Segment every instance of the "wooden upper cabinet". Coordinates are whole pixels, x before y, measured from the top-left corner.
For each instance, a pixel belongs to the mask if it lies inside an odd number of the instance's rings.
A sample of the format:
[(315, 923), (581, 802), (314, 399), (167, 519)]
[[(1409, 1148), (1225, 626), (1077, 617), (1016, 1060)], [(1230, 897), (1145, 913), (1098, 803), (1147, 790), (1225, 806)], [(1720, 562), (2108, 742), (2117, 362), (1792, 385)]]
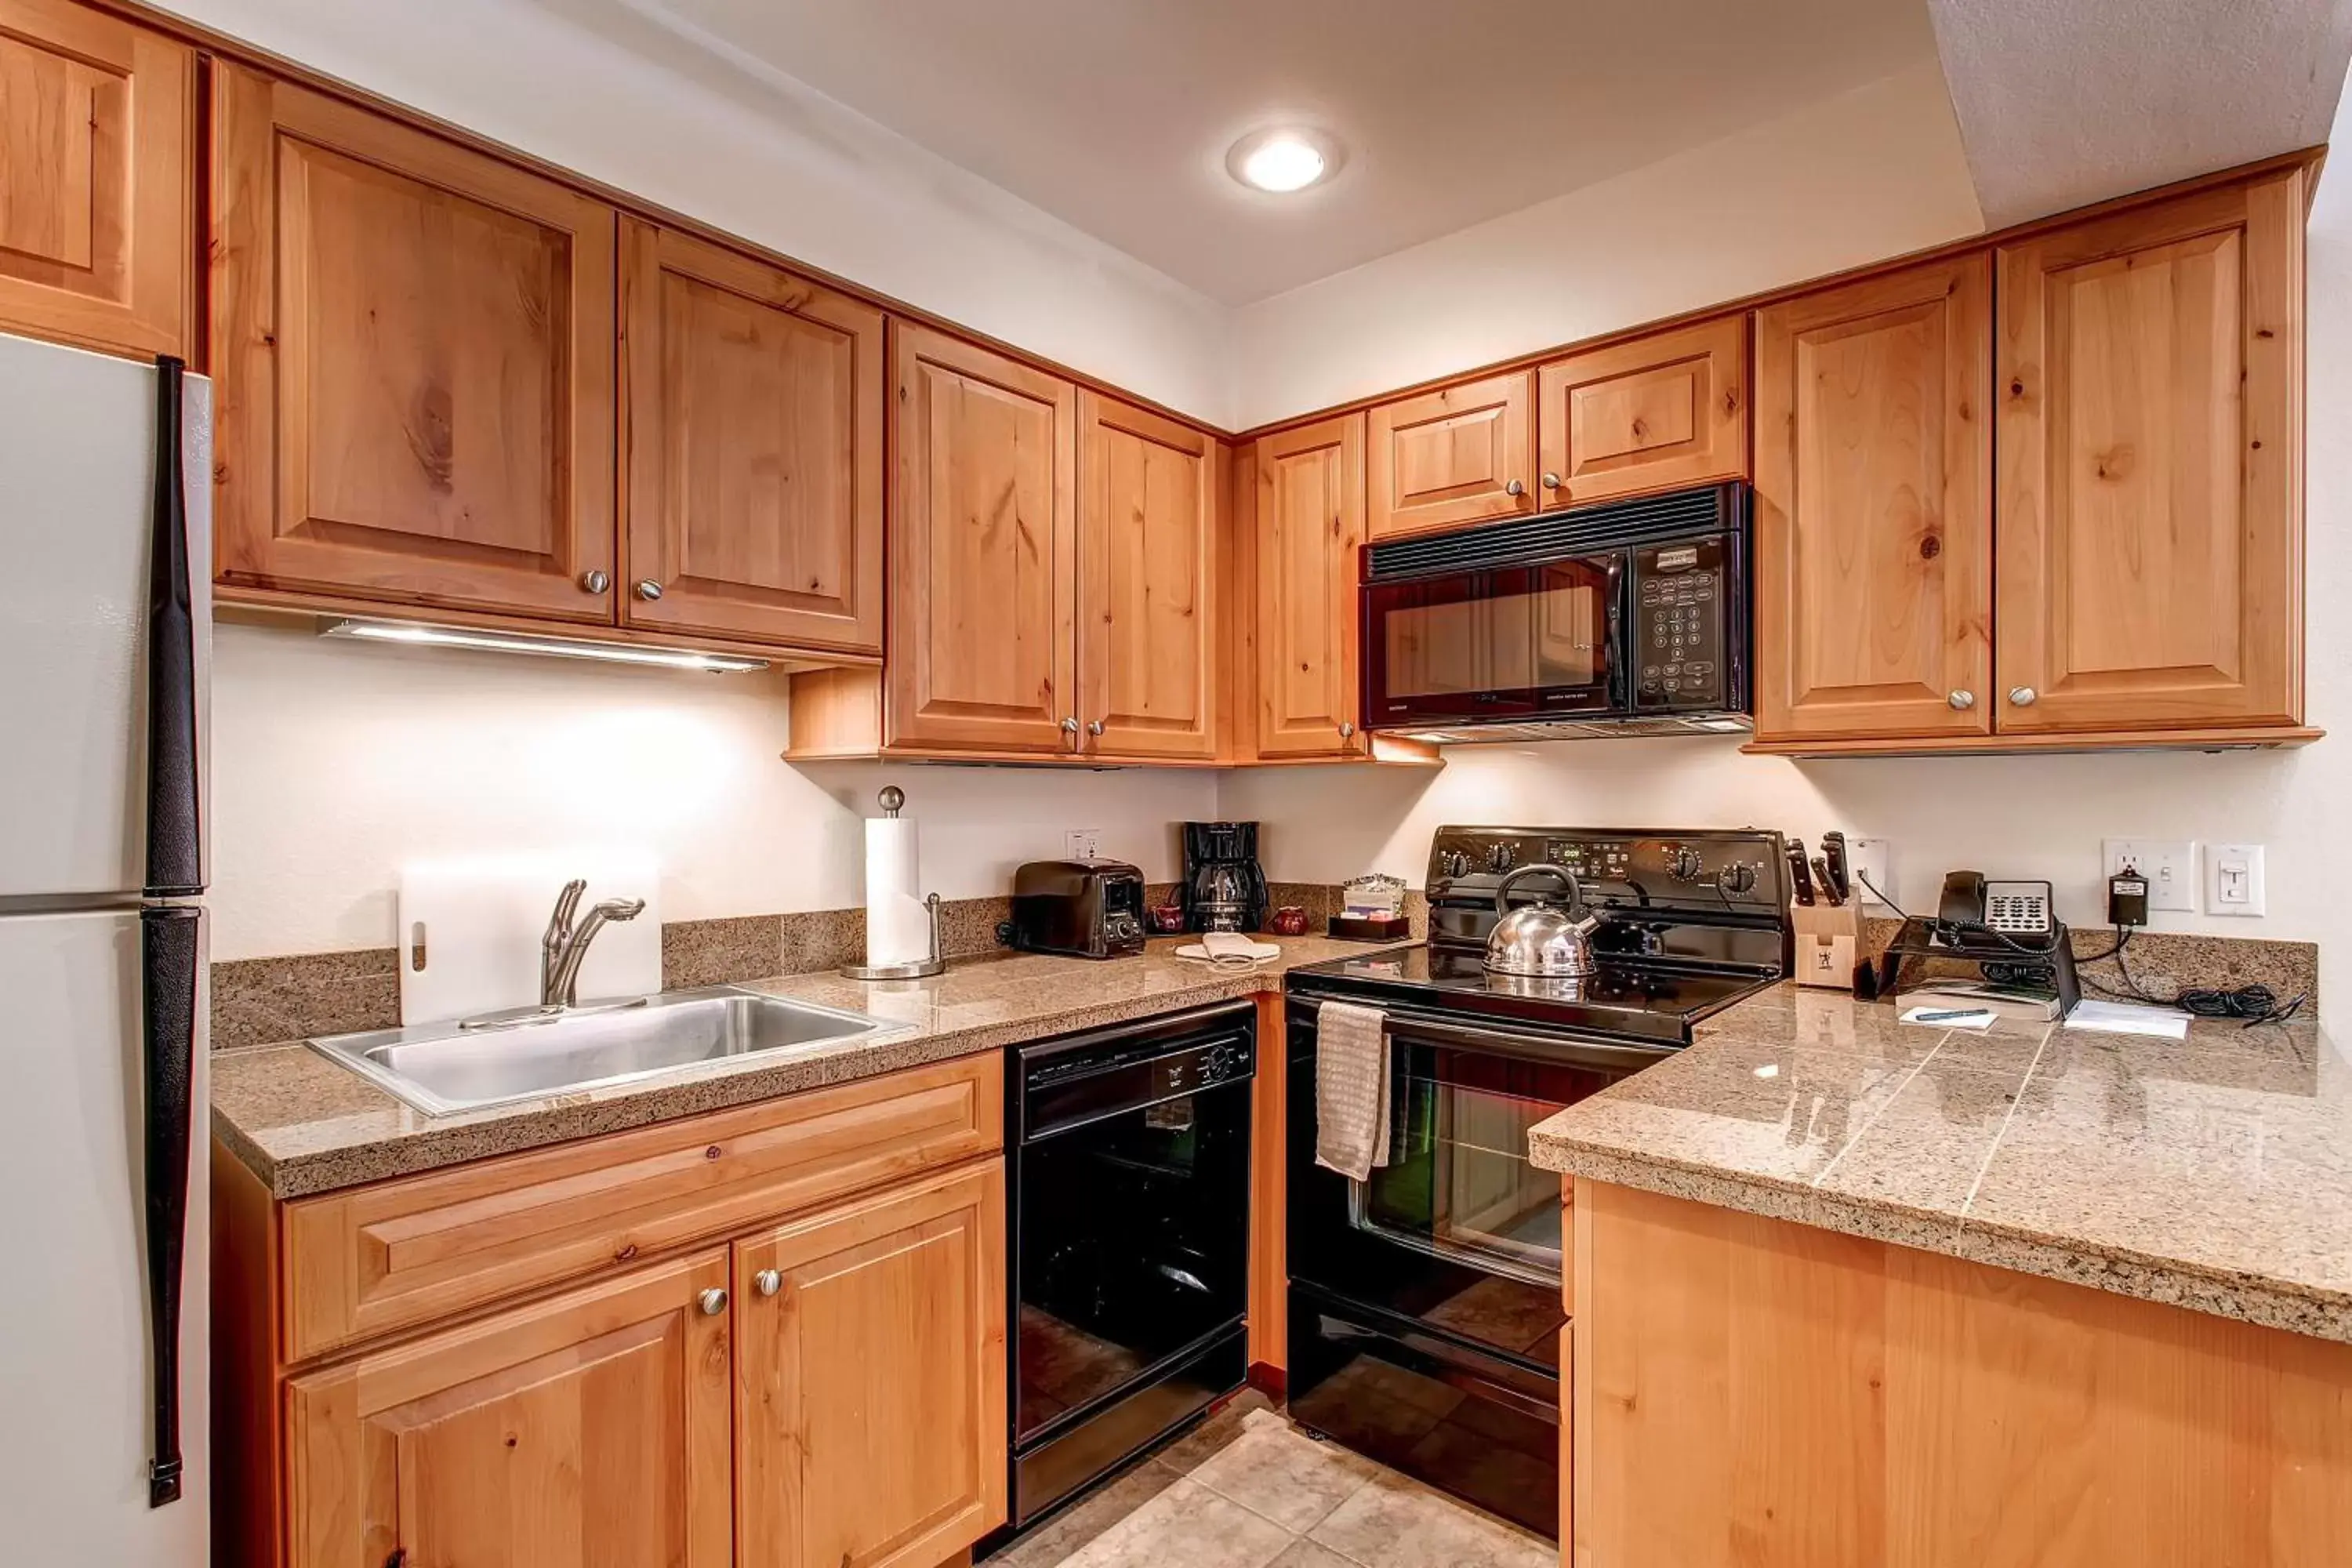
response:
[(1745, 318), (1734, 316), (1645, 336), (1549, 362), (1538, 371), (1538, 502), (1543, 509), (1748, 476), (1748, 350)]
[(1255, 633), (1256, 753), (1263, 757), (1344, 756), (1362, 752), (1366, 742), (1357, 723), (1360, 628), (1358, 590), (1364, 521), (1364, 416), (1353, 414), (1259, 438), (1253, 457), (1254, 570), (1257, 603)]
[(326, 97), (225, 63), (217, 69), (214, 275), (217, 575), (229, 585), (602, 623), (614, 620), (614, 211), (507, 163)]
[(1004, 1180), (1001, 1161), (923, 1179), (738, 1244), (737, 1527), (751, 1558), (772, 1568), (936, 1568), (1005, 1520), (1008, 1473)]
[(1759, 311), (1755, 542), (1756, 736), (1759, 742), (1862, 736), (1979, 736), (1989, 730), (1990, 692), (1990, 259), (1981, 252), (1804, 296)]
[(1077, 675), (1085, 752), (1109, 758), (1211, 760), (1217, 754), (1216, 710), (1219, 681), (1219, 498), (1224, 479), (1218, 444), (1194, 428), (1083, 389), (1076, 395), (1080, 439), (1077, 556), (1079, 564)]
[(886, 701), (886, 741), (889, 745), (1017, 755), (1070, 754), (1076, 749), (1073, 660), (1076, 406), (1073, 385), (1021, 363), (929, 329), (892, 321), (896, 483), (890, 515), (890, 608)]
[(730, 1403), (728, 1253), (722, 1248), (658, 1265), (289, 1381), (285, 1390), (289, 1560), (293, 1568), (374, 1568), (383, 1563), (500, 1563), (511, 1568), (729, 1568), (733, 1560), (730, 1510)]
[(2224, 187), (2053, 233), (2000, 251), (1998, 730), (2019, 732), (2300, 723), (2302, 706), (2302, 458), (2305, 173), (2300, 168), (2249, 184)]
[(624, 219), (622, 274), (625, 431), (622, 591), (625, 625), (879, 655), (883, 632), (884, 314), (877, 309), (728, 249), (634, 219)]
[(1529, 513), (1538, 503), (1531, 429), (1532, 374), (1508, 373), (1376, 405), (1368, 415), (1367, 537), (1373, 542)]
[(114, 352), (193, 358), (195, 56), (194, 50), (108, 14), (66, 0), (0, 0), (0, 329)]

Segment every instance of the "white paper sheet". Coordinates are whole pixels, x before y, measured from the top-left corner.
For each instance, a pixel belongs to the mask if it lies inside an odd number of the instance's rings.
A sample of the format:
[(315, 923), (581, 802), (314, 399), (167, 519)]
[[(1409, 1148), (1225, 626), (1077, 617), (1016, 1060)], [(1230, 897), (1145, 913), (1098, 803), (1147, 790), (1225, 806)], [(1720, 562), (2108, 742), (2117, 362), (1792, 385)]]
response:
[(2174, 1040), (2185, 1039), (2190, 1019), (2188, 1014), (2175, 1009), (2128, 1003), (2086, 1000), (2079, 1003), (2065, 1019), (2065, 1027), (2107, 1033), (2147, 1036)]

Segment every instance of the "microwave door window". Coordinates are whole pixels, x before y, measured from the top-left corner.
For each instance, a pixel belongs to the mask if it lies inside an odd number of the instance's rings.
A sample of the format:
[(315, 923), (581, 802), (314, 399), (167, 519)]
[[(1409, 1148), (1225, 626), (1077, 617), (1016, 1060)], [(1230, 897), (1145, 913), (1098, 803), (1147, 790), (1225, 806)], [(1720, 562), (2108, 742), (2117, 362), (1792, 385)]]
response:
[(1562, 701), (1586, 706), (1605, 701), (1609, 682), (1609, 649), (1613, 575), (1605, 562), (1577, 561), (1550, 564), (1534, 571), (1528, 607), (1527, 643), (1531, 671), (1528, 684), (1543, 694), (1549, 702)]
[(1419, 705), (1431, 700), (1468, 700), (1494, 689), (1490, 640), (1494, 604), (1486, 595), (1488, 578), (1483, 574), (1471, 578), (1455, 578), (1401, 586), (1382, 616), (1387, 695)]

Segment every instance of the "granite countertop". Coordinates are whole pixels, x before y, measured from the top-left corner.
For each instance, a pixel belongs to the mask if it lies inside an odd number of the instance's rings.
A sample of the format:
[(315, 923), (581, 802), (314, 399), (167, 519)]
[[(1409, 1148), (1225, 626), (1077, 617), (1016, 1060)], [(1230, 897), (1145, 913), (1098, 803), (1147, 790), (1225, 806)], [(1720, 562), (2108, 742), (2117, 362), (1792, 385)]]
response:
[(1529, 1134), (1533, 1162), (1546, 1169), (1811, 1225), (2329, 1339), (2352, 1342), (2352, 1067), (2315, 1023), (2256, 1026), (2199, 1019), (2183, 1043), (2002, 1021), (1985, 1032), (1901, 1025), (1893, 1007), (1782, 984), (1715, 1016), (1684, 1052), (1539, 1123)]
[(740, 1058), (690, 1074), (436, 1118), (418, 1111), (300, 1042), (222, 1050), (211, 1059), (214, 1134), (283, 1199), (737, 1105), (992, 1049), (1014, 1043), (1280, 989), (1281, 976), (1293, 967), (1366, 952), (1369, 944), (1320, 938), (1263, 938), (1284, 950), (1252, 971), (1219, 970), (1173, 953), (1187, 939), (1153, 940), (1141, 957), (1106, 961), (1009, 954), (959, 961), (930, 980), (866, 984), (828, 973), (753, 982), (747, 987), (907, 1025), (904, 1033), (776, 1058)]

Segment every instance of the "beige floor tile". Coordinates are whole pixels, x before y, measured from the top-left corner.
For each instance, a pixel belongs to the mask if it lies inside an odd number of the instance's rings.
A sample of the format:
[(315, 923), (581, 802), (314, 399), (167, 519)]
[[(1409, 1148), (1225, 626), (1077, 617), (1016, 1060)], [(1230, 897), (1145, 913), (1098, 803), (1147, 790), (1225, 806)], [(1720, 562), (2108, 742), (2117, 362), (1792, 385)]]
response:
[(1265, 1568), (1294, 1542), (1293, 1534), (1247, 1509), (1189, 1480), (1180, 1479), (1067, 1561), (1066, 1568)]
[(1028, 1534), (985, 1560), (989, 1568), (1056, 1568), (1178, 1481), (1178, 1472), (1150, 1458), (1118, 1476)]
[(1272, 1563), (1269, 1568), (1360, 1568), (1351, 1561), (1309, 1540), (1301, 1539)]
[(1245, 1389), (1184, 1435), (1159, 1451), (1157, 1458), (1180, 1473), (1184, 1473), (1238, 1438), (1252, 1414), (1270, 1414), (1272, 1403), (1258, 1389)]
[(1309, 1534), (1311, 1540), (1368, 1568), (1555, 1568), (1558, 1559), (1555, 1547), (1465, 1509), (1404, 1479), (1383, 1473), (1348, 1500)]
[(1297, 1533), (1307, 1532), (1373, 1478), (1377, 1467), (1349, 1450), (1308, 1437), (1270, 1410), (1250, 1415), (1237, 1439), (1188, 1472), (1191, 1479)]

